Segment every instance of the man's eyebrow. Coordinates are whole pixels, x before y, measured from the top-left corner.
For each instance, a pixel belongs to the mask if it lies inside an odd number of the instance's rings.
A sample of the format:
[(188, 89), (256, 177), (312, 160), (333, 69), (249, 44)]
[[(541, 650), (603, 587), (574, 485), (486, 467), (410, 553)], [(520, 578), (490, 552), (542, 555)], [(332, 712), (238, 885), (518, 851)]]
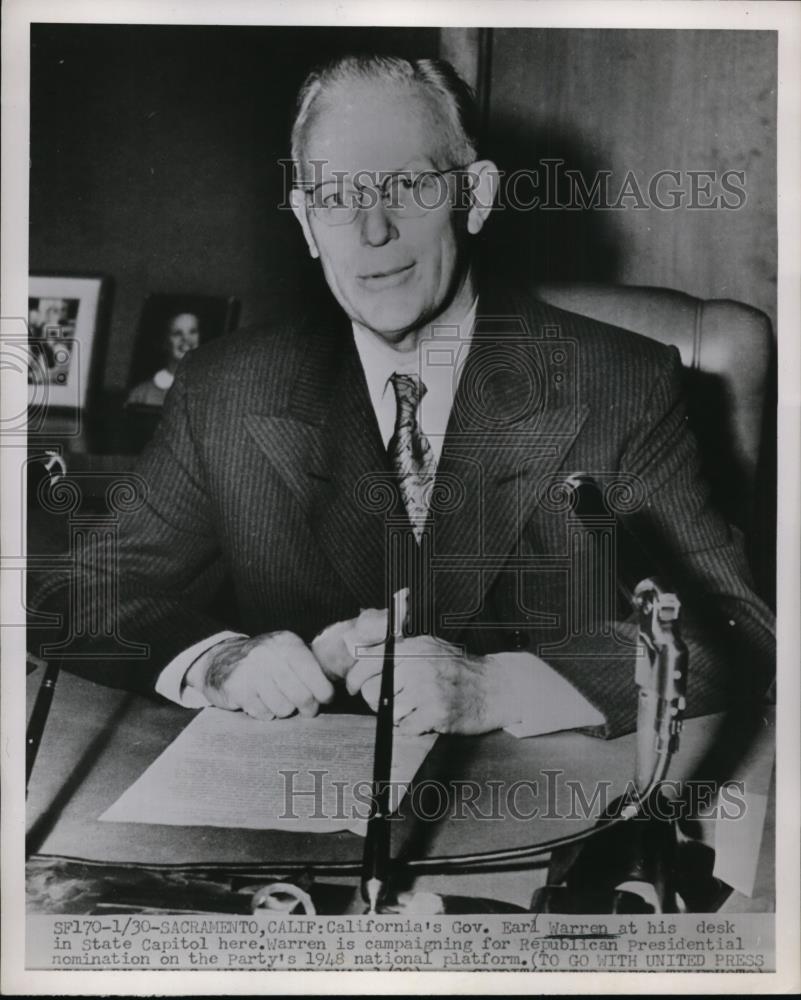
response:
[[(350, 181), (354, 177), (379, 177), (410, 172), (417, 170), (424, 171), (437, 169), (432, 160), (428, 158), (413, 158), (401, 166), (394, 168), (375, 170), (363, 168), (352, 171), (332, 171), (332, 176), (319, 181), (311, 190), (326, 184), (336, 183), (346, 180)], [(304, 187), (308, 187), (310, 182), (302, 182)]]
[(418, 170), (423, 170), (421, 171), (436, 169), (433, 160), (426, 158), (413, 158), (400, 167), (392, 170), (383, 171), (382, 173), (386, 175), (394, 174)]
[(340, 183), (348, 178), (348, 173), (345, 171), (335, 171), (333, 176), (320, 181), (316, 184), (312, 184), (311, 180), (302, 180), (295, 186), (309, 193), (313, 193), (323, 186)]
[(410, 174), (417, 172), (438, 171), (433, 161), (427, 158), (412, 158), (402, 166), (394, 169), (376, 170), (358, 169), (352, 172), (346, 171), (333, 171), (331, 177), (322, 180), (315, 184), (310, 181), (300, 181), (295, 186), (308, 194), (312, 195), (321, 188), (332, 184), (351, 183), (354, 176), (365, 178), (386, 178), (397, 175)]

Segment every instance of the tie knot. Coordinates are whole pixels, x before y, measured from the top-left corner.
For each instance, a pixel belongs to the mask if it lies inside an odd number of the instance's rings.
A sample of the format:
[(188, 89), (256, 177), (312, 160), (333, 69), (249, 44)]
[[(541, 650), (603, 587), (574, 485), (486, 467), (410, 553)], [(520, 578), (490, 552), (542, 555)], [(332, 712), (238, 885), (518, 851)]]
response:
[(391, 376), (391, 380), (399, 407), (408, 408), (415, 412), (420, 401), (426, 393), (426, 386), (417, 374), (401, 374), (396, 372)]

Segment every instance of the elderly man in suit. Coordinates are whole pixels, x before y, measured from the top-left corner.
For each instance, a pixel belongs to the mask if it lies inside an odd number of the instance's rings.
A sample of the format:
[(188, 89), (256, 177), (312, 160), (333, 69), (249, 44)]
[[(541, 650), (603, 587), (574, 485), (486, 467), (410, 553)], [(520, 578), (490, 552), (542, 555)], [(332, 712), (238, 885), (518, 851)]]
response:
[[(356, 56), (340, 60), (308, 77), (299, 98), (292, 142), (298, 182), (291, 204), (312, 257), (319, 259), (334, 302), (302, 306), (291, 328), (243, 331), (186, 355), (168, 396), (162, 425), (138, 468), (150, 489), (146, 505), (123, 520), (119, 558), (118, 634), (150, 646), (149, 660), (110, 663), (108, 679), (150, 689), (191, 707), (212, 704), (265, 719), (315, 713), (341, 690), (375, 708), (377, 692), (388, 595), (406, 583), (416, 625), (397, 644), (395, 720), (404, 732), (480, 733), (505, 726), (532, 733), (576, 726), (609, 737), (634, 727), (636, 632), (605, 597), (601, 614), (574, 628), (582, 595), (595, 595), (589, 559), (571, 558), (571, 545), (587, 546), (559, 492), (573, 472), (588, 471), (598, 483), (621, 482), (632, 501), (620, 517), (675, 584), (688, 612), (685, 634), (691, 657), (689, 712), (716, 709), (730, 693), (760, 690), (771, 674), (772, 616), (751, 590), (744, 558), (732, 531), (710, 507), (683, 406), (679, 354), (647, 339), (545, 306), (493, 279), (478, 285), (471, 250), (491, 211), (498, 171), (478, 157), (470, 92), (447, 63)], [(390, 567), (394, 537), (409, 557)], [(220, 591), (225, 589), (236, 614), (221, 611)]]

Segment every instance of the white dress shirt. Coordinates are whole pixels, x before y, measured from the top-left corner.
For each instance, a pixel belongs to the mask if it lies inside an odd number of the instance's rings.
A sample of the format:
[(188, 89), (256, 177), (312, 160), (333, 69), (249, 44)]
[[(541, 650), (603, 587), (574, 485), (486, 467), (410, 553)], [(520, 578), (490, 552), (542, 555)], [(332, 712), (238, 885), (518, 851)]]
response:
[(477, 305), (477, 299), (459, 324), (435, 327), (420, 339), (413, 350), (401, 353), (370, 331), (354, 323), (353, 330), (355, 343), (365, 375), (368, 390), (384, 444), (387, 448), (394, 431), (396, 415), (396, 398), (390, 379), (393, 374), (417, 374), (426, 388), (418, 409), (418, 425), (426, 435), (437, 464), (441, 455), (443, 443), (457, 388), (472, 337)]
[[(459, 323), (430, 329), (410, 352), (399, 352), (370, 331), (353, 323), (354, 338), (384, 445), (388, 446), (395, 425), (396, 401), (390, 378), (395, 373), (419, 375), (426, 389), (418, 410), (418, 424), (428, 439), (436, 461), (440, 458), (447, 425), (475, 323), (477, 300)], [(517, 736), (531, 736), (565, 729), (601, 725), (605, 718), (574, 687), (540, 659), (525, 651), (494, 654), (497, 666), (507, 672), (515, 693), (515, 703), (521, 707), (521, 717), (506, 730)], [(190, 667), (213, 646), (240, 633), (225, 631), (203, 639), (174, 658), (161, 673), (156, 684), (156, 692), (188, 708), (205, 707), (208, 703), (202, 694), (183, 683)]]

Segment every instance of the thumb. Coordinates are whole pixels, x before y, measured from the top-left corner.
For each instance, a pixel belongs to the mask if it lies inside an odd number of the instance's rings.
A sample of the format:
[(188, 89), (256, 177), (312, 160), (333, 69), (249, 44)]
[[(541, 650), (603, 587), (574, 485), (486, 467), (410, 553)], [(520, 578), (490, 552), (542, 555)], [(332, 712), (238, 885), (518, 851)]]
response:
[(343, 643), (354, 660), (346, 675), (346, 685), (349, 693), (356, 694), (366, 679), (380, 673), (383, 660), (383, 644), (386, 637), (388, 618), (387, 610), (368, 609), (362, 612), (352, 623), (343, 636)]
[(374, 646), (385, 641), (388, 625), (388, 614), (387, 610), (368, 609), (361, 612), (359, 616), (353, 620), (343, 633), (343, 641), (354, 659), (358, 659), (364, 650), (359, 647)]
[[(353, 647), (359, 643), (366, 646), (375, 645), (383, 641), (386, 637), (389, 625), (389, 615), (387, 609), (368, 609), (362, 611), (358, 617), (352, 621), (351, 626), (344, 635), (344, 639), (351, 653), (358, 659), (360, 654)], [(395, 614), (396, 634), (400, 634), (407, 617), (409, 588), (402, 588), (393, 595)]]
[(338, 622), (328, 627), (311, 642), (311, 649), (327, 676), (334, 679), (344, 679), (358, 659), (369, 651), (372, 655), (376, 655), (375, 647), (385, 640), (388, 624), (388, 615), (386, 610), (367, 609), (362, 611), (357, 618)]

